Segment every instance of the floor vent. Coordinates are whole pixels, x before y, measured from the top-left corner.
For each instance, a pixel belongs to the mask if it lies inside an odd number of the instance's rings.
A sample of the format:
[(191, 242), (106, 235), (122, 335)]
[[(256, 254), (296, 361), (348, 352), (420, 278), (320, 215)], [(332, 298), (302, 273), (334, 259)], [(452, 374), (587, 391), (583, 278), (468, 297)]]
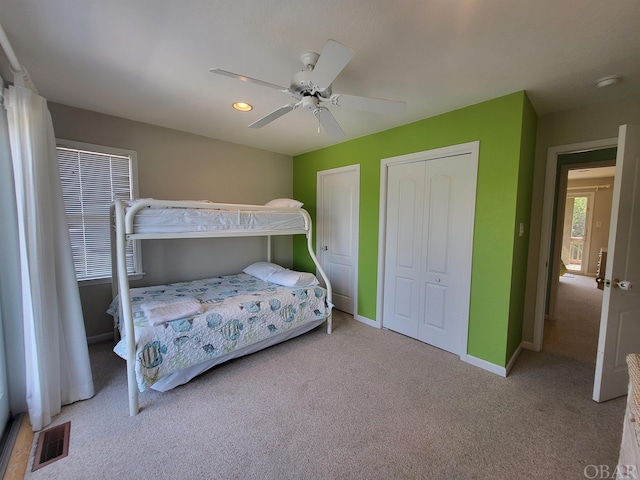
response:
[(32, 470), (34, 471), (67, 456), (69, 445), (70, 421), (58, 426), (42, 431), (39, 435)]

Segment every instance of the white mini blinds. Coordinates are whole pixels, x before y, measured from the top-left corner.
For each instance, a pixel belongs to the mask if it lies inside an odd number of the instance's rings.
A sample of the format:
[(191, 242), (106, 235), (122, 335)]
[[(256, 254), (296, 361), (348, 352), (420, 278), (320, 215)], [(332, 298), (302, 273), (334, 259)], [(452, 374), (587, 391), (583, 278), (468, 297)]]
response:
[[(134, 195), (133, 163), (135, 159), (135, 152), (109, 153), (109, 148), (91, 145), (91, 149), (76, 148), (59, 144), (57, 150), (65, 209), (71, 241), (73, 260), (78, 281), (111, 278), (110, 214), (110, 206), (115, 199), (131, 200)], [(138, 260), (137, 245), (131, 241), (127, 248), (127, 270), (129, 274), (138, 274), (141, 270)]]

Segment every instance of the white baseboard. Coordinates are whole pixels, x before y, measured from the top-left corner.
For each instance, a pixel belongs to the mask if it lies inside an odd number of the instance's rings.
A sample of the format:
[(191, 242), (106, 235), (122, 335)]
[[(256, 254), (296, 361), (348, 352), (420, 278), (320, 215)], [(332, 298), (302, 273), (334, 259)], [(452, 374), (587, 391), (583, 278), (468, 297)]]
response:
[(470, 364), (483, 369), (490, 372), (498, 375), (502, 377), (507, 377), (507, 372), (505, 367), (501, 367), (497, 365), (487, 361), (474, 357), (470, 355), (464, 355), (459, 358), (464, 361)]
[[(532, 349), (533, 351), (533, 344), (530, 342), (521, 342), (512, 356), (506, 367), (503, 367), (470, 355), (463, 355), (459, 358), (463, 361), (503, 377), (506, 377), (516, 361), (523, 348)], [(380, 322), (355, 314), (354, 319), (368, 325), (379, 329), (382, 327)]]
[(517, 348), (505, 368), (470, 355), (464, 355), (459, 358), (464, 361), (478, 367), (498, 375), (502, 377), (507, 377), (511, 369), (515, 363), (517, 359), (523, 348), (522, 342)]
[(113, 332), (109, 333), (106, 333), (89, 337), (87, 337), (87, 343), (90, 344), (98, 343), (104, 341), (110, 340), (114, 340), (114, 336)]
[(523, 341), (521, 344), (522, 348), (525, 349), (534, 351), (538, 351), (533, 343), (534, 342), (527, 342)]
[(512, 368), (523, 349), (523, 343), (521, 342), (516, 349), (516, 350), (507, 364), (506, 369), (506, 375), (508, 375), (511, 369)]
[(361, 316), (356, 313), (354, 316), (354, 319), (360, 322), (379, 329), (381, 328), (380, 322)]

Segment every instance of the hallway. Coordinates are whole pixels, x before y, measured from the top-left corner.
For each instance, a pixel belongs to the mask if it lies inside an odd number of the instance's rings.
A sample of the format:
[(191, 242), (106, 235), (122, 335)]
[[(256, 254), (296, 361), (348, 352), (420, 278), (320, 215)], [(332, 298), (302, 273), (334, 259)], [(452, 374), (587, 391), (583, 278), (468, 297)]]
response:
[(558, 289), (558, 299), (555, 320), (545, 320), (543, 351), (590, 363), (595, 367), (602, 302), (602, 291), (597, 289), (594, 277), (568, 273), (560, 278)]

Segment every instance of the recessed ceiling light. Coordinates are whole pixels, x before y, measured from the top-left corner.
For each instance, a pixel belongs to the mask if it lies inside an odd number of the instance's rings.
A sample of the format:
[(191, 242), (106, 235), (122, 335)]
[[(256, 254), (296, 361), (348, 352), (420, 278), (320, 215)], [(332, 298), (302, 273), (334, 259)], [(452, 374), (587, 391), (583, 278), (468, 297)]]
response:
[(620, 77), (616, 75), (612, 76), (608, 76), (600, 79), (596, 81), (596, 87), (601, 88), (611, 86), (616, 84), (620, 82)]
[(243, 102), (236, 102), (232, 104), (233, 108), (239, 111), (246, 112), (250, 111), (254, 108), (250, 104)]

